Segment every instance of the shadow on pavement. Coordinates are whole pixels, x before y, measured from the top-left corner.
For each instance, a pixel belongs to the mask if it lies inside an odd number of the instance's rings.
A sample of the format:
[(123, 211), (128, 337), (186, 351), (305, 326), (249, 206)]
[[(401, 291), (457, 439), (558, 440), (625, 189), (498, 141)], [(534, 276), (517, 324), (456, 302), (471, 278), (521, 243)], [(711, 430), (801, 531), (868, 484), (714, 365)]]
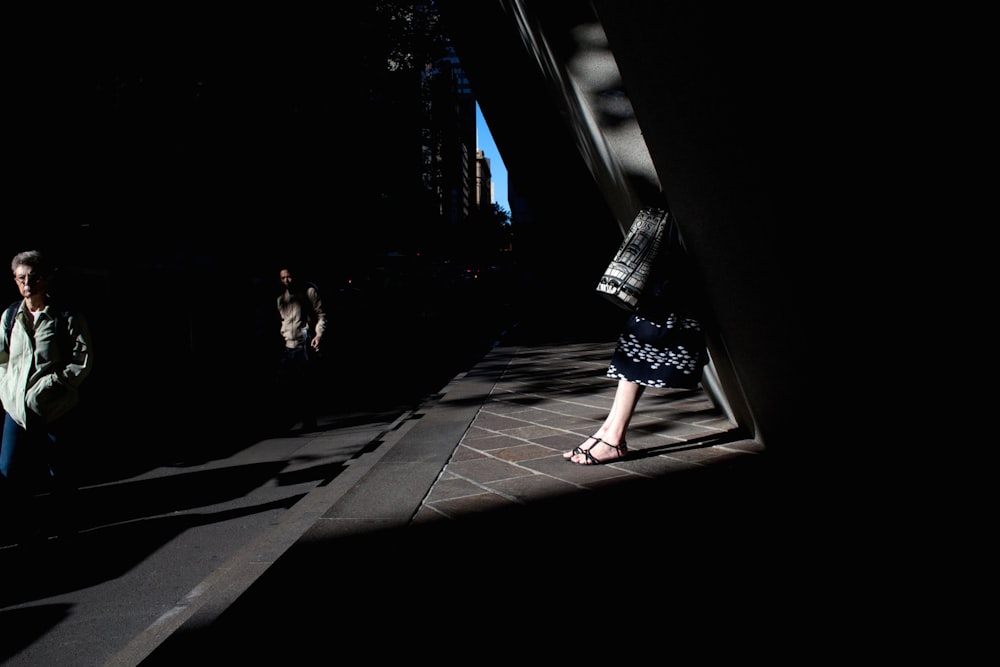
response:
[[(294, 665), (322, 654), (363, 650), (370, 659), (382, 654), (432, 658), (455, 652), (465, 643), (472, 656), (511, 659), (556, 648), (564, 656), (592, 657), (603, 649), (626, 654), (615, 642), (632, 632), (656, 635), (669, 632), (672, 620), (761, 624), (763, 605), (811, 603), (818, 592), (807, 565), (818, 548), (827, 559), (833, 550), (823, 541), (832, 525), (819, 515), (802, 517), (803, 487), (788, 484), (763, 455), (709, 470), (676, 472), (650, 481), (622, 483), (595, 491), (573, 494), (507, 510), (324, 541), (300, 541), (208, 627), (182, 628), (154, 651), (142, 665), (175, 665), (191, 659), (278, 660)], [(829, 573), (823, 585), (836, 586), (836, 571)]]

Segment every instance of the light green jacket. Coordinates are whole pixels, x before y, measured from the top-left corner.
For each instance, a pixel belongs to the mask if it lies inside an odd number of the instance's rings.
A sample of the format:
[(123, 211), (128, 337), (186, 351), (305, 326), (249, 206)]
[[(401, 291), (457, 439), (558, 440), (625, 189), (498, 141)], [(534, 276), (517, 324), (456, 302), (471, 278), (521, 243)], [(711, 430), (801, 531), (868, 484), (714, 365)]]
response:
[[(64, 321), (57, 326), (56, 316), (59, 311), (52, 302), (40, 313), (36, 322), (22, 303), (15, 316), (15, 322), (8, 342), (5, 335), (8, 313), (5, 309), (0, 322), (0, 400), (5, 411), (22, 427), (26, 427), (29, 410), (49, 424), (57, 420), (79, 404), (79, 387), (92, 370), (93, 356), (90, 330), (83, 314), (71, 311), (61, 316)], [(68, 335), (69, 340), (61, 345), (59, 337)]]

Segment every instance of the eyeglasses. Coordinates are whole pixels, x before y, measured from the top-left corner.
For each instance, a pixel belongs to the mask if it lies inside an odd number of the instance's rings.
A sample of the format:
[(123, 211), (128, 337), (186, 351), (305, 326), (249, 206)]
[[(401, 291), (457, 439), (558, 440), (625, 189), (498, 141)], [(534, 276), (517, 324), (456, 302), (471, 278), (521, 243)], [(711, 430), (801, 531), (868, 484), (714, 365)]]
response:
[(31, 283), (32, 284), (36, 283), (44, 277), (40, 274), (30, 273), (32, 274), (23, 274), (15, 275), (15, 281), (18, 283), (23, 285)]

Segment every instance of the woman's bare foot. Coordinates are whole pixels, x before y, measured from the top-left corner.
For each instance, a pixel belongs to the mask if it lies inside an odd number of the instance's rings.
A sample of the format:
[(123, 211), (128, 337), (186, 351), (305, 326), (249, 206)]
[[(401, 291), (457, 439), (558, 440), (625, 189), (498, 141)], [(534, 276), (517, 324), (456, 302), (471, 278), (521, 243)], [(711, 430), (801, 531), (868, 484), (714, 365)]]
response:
[[(588, 450), (596, 444), (602, 442), (601, 438), (596, 434), (589, 437), (579, 446), (570, 451), (563, 454), (563, 459), (570, 460)], [(584, 447), (584, 445), (588, 445), (590, 443), (588, 447)]]
[(627, 443), (623, 440), (620, 445), (612, 445), (603, 440), (599, 440), (589, 448), (576, 453), (569, 459), (574, 463), (582, 465), (597, 465), (615, 462), (626, 457), (628, 453), (627, 447)]

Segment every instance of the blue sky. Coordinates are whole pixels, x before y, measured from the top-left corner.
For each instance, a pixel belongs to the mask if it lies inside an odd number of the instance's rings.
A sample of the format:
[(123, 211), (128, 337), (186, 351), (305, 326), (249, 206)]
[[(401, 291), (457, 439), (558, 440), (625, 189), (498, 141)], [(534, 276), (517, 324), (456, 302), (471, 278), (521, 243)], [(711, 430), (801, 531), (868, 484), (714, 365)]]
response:
[(494, 201), (503, 209), (510, 212), (507, 187), (507, 171), (502, 159), (477, 102), (476, 107), (477, 149), (484, 151), (484, 156), (490, 160), (490, 169), (493, 183), (494, 195)]

